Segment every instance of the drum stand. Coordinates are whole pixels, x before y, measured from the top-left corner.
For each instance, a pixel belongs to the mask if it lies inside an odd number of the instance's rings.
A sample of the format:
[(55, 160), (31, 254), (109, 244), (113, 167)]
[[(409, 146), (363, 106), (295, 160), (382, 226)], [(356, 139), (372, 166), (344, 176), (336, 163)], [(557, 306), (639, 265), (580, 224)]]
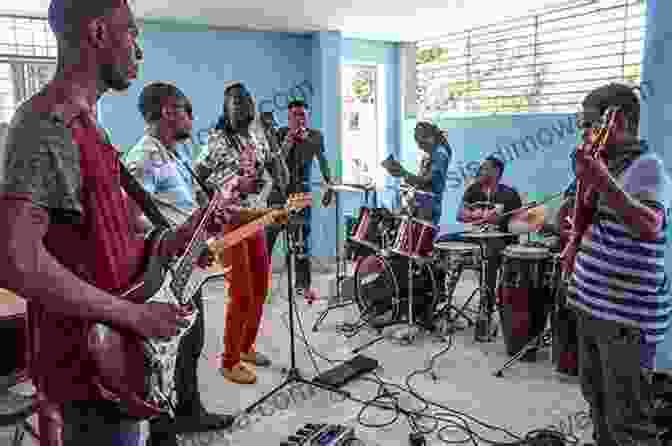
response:
[[(393, 337), (410, 345), (415, 341), (416, 337), (420, 331), (430, 331), (426, 328), (415, 321), (413, 308), (414, 308), (413, 268), (416, 265), (422, 266), (424, 262), (430, 263), (431, 259), (408, 257), (408, 319), (405, 321), (396, 321), (385, 326), (402, 325), (407, 325), (393, 336)], [(387, 335), (382, 335), (352, 350), (352, 354), (356, 354), (368, 347), (377, 343), (387, 338)], [(383, 327), (377, 327), (379, 334)]]
[[(475, 321), (466, 314), (467, 309), (476, 295), (480, 290), (480, 286), (473, 291), (465, 303), (460, 307), (453, 304), (454, 292), (464, 270), (464, 265), (455, 265), (454, 269), (447, 271), (444, 283), (444, 296), (449, 300), (437, 315), (435, 319), (441, 319), (443, 316), (449, 324), (455, 324), (460, 317), (467, 321), (467, 326), (469, 327), (474, 325)], [(451, 317), (451, 312), (455, 312), (455, 315)]]
[(488, 254), (487, 241), (479, 240), (479, 244), (481, 249), (481, 257), (482, 261), (481, 268), (479, 272), (479, 288), (475, 291), (479, 291), (480, 299), (478, 314), (478, 318), (475, 325), (475, 342), (493, 342), (496, 337), (496, 330), (492, 330), (492, 315), (495, 310), (491, 311), (488, 307), (490, 302), (496, 302), (496, 296), (495, 291), (491, 289), (487, 283), (488, 273), (491, 266), (491, 260)]
[(494, 376), (499, 377), (503, 377), (503, 371), (509, 368), (516, 362), (520, 360), (528, 351), (536, 349), (545, 345), (551, 340), (552, 334), (552, 328), (546, 328), (543, 332), (534, 338), (530, 341), (517, 353), (508, 360), (501, 368), (494, 372)]
[(333, 190), (335, 194), (335, 212), (336, 216), (335, 220), (336, 224), (336, 267), (336, 296), (330, 296), (335, 297), (336, 303), (329, 306), (318, 314), (318, 316), (312, 327), (312, 332), (317, 332), (321, 324), (328, 315), (329, 312), (335, 309), (347, 307), (352, 305), (355, 303), (352, 297), (344, 301), (341, 293), (343, 280), (347, 277), (347, 267), (346, 260), (341, 252), (339, 238), (339, 226), (340, 204), (340, 198), (339, 194), (340, 190), (334, 188)]
[[(523, 348), (509, 359), (503, 366), (492, 374), (497, 377), (503, 377), (503, 372), (509, 368), (515, 363), (521, 359), (525, 354), (531, 350), (540, 348), (550, 344), (552, 346), (552, 326), (545, 329), (537, 336), (524, 345)], [(557, 294), (560, 289), (559, 284), (554, 291), (553, 289), (552, 298), (553, 305), (554, 307), (557, 300)], [(553, 311), (549, 312), (549, 317), (552, 318)]]

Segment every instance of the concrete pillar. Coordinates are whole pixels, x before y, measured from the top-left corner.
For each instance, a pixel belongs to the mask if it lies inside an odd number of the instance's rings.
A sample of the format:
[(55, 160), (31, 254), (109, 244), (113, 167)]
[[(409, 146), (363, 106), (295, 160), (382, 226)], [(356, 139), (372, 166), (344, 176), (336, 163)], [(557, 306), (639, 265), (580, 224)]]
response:
[[(342, 135), (341, 88), (341, 58), (342, 36), (341, 32), (315, 32), (313, 36), (313, 60), (312, 79), (314, 90), (313, 102), (310, 116), (312, 127), (321, 129), (324, 135), (327, 155), (329, 161), (332, 177), (337, 178), (342, 177), (341, 144)], [(324, 209), (317, 202), (313, 209), (312, 245), (314, 257), (332, 256), (336, 254), (336, 242), (335, 235), (343, 232), (340, 215), (337, 223), (335, 208)], [(318, 196), (317, 182), (321, 181), (321, 175), (316, 162), (313, 169), (313, 185), (314, 196)]]
[[(668, 173), (672, 174), (672, 86), (669, 82), (669, 75), (672, 70), (672, 0), (646, 0), (646, 31), (642, 69), (642, 110), (641, 131), (642, 137), (648, 141), (652, 149), (658, 152), (665, 164)], [(672, 331), (668, 331), (665, 342), (659, 350), (657, 361), (659, 367), (672, 369)], [(669, 276), (672, 271), (672, 247), (668, 244), (666, 256), (666, 269)], [(672, 227), (668, 234), (668, 238), (672, 240)]]

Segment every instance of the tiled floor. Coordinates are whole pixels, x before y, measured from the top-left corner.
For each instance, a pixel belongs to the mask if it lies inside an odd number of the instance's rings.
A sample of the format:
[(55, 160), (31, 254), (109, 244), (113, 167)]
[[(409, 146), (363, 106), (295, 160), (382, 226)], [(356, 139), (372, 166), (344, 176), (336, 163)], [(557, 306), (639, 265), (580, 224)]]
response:
[[(531, 430), (556, 425), (572, 431), (583, 441), (588, 441), (592, 429), (586, 419), (584, 405), (576, 380), (556, 373), (546, 352), (536, 363), (517, 363), (500, 378), (493, 376), (493, 371), (508, 359), (501, 336), (495, 343), (483, 344), (473, 342), (473, 327), (454, 335), (451, 347), (434, 361), (435, 380), (428, 374), (419, 374), (410, 381), (416, 392), (444, 406), (426, 411), (429, 415), (456, 420), (451, 410), (464, 412), (485, 424), (479, 426), (475, 420), (468, 421), (470, 428), (483, 437), (495, 441), (511, 441), (510, 437), (485, 425), (498, 426), (521, 435)], [(359, 436), (369, 444), (392, 445), (408, 445), (409, 423), (405, 417), (384, 428), (364, 427), (356, 421), (363, 405), (302, 385), (279, 393), (249, 416), (240, 416), (233, 433), (216, 433), (183, 439), (185, 445), (276, 445), (302, 425), (311, 422), (331, 422), (352, 425)], [(226, 413), (241, 411), (284, 380), (283, 368), (289, 365), (289, 336), (286, 324), (288, 303), (286, 297), (286, 277), (281, 274), (275, 274), (273, 300), (266, 307), (257, 349), (271, 356), (274, 363), (270, 369), (258, 369), (258, 383), (249, 387), (227, 383), (218, 372), (218, 356), (222, 348), (224, 289), (217, 282), (206, 287), (206, 345), (200, 371), (203, 398), (209, 409)], [(376, 333), (365, 330), (347, 340), (335, 327), (343, 321), (355, 322), (358, 313), (352, 307), (332, 311), (317, 334), (310, 330), (317, 313), (328, 304), (324, 300), (311, 306), (297, 301), (297, 309), (310, 343), (319, 354), (333, 360), (344, 360), (353, 357), (352, 350), (375, 337)], [(428, 337), (420, 337), (411, 345), (401, 345), (395, 340), (384, 340), (361, 352), (377, 359), (382, 367), (378, 374), (387, 381), (403, 386), (407, 375), (414, 370), (426, 368), (431, 357), (449, 345)], [(316, 374), (313, 362), (303, 341), (297, 336), (297, 364), (305, 377), (312, 378)], [(345, 387), (356, 399), (367, 400), (377, 395), (378, 385), (369, 381), (356, 381)], [(361, 417), (366, 424), (384, 424), (394, 419), (394, 412), (368, 408)], [(457, 299), (464, 299), (473, 290), (474, 280), (467, 278), (458, 286)], [(400, 406), (407, 409), (422, 409), (421, 402), (407, 395), (401, 395)], [(444, 423), (443, 437), (448, 440), (461, 440), (465, 435)], [(332, 274), (320, 274), (315, 277), (316, 285), (326, 294)], [(315, 357), (315, 363), (321, 372), (330, 367), (326, 360)], [(435, 433), (428, 436), (428, 445), (443, 444)], [(0, 444), (8, 444), (10, 438), (0, 433)], [(432, 420), (427, 418), (419, 421), (425, 425)]]

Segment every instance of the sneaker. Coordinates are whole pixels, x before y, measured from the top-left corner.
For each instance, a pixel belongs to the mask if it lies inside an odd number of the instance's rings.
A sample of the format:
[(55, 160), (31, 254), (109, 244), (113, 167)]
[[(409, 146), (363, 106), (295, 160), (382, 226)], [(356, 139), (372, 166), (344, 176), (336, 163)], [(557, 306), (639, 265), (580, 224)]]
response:
[(252, 371), (244, 367), (242, 364), (238, 363), (233, 367), (229, 369), (225, 368), (220, 369), (221, 374), (228, 380), (234, 383), (241, 384), (254, 384), (256, 381), (256, 374)]
[(242, 361), (253, 364), (257, 366), (263, 367), (267, 367), (271, 365), (271, 360), (264, 355), (258, 352), (251, 352), (247, 353), (241, 353), (240, 357)]

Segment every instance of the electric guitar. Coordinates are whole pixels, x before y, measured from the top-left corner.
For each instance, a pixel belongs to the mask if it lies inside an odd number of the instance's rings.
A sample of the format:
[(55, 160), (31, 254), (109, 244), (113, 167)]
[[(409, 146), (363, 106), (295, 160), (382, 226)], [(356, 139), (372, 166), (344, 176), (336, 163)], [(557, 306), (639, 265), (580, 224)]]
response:
[[(300, 193), (298, 194), (290, 194), (287, 201), (285, 208), (274, 210), (263, 210), (263, 215), (227, 233), (212, 243), (210, 249), (217, 254), (228, 248), (236, 245), (245, 239), (253, 235), (266, 226), (275, 222), (280, 219), (288, 216), (312, 205), (312, 193)], [(259, 212), (257, 209), (251, 212)]]

